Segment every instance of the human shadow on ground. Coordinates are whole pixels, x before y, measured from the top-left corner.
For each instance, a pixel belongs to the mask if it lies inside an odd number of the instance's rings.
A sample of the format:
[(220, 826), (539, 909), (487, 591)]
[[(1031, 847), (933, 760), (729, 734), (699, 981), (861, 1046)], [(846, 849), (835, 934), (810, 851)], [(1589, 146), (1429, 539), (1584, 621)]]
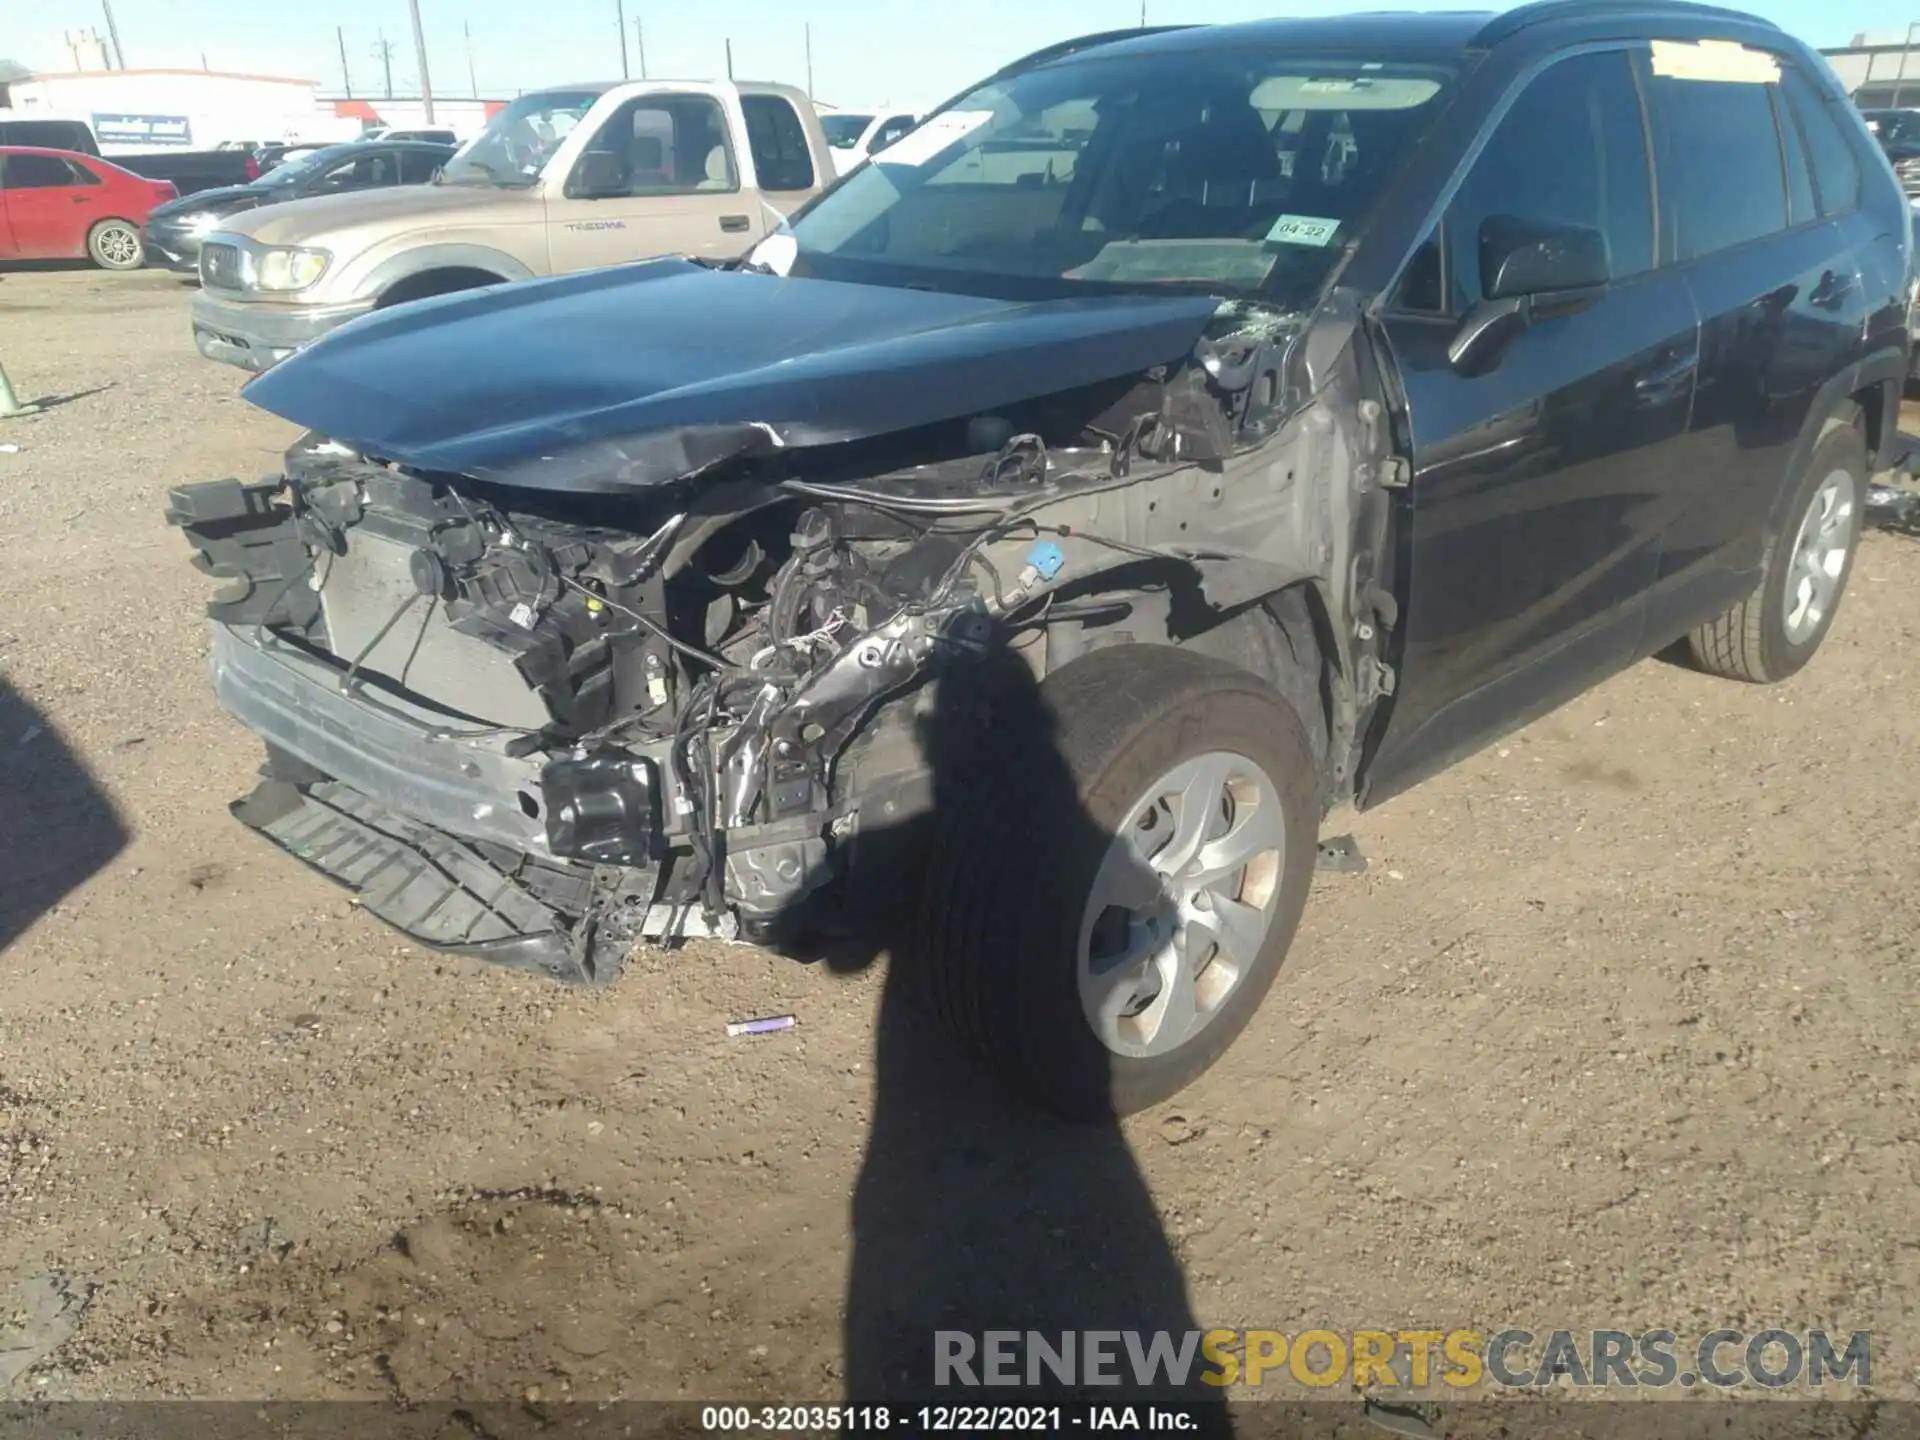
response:
[[(938, 897), (939, 877), (918, 880), (934, 826), (954, 811), (999, 818), (977, 832), (1009, 844), (1039, 844), (1017, 817), (1073, 815), (1056, 850), (1081, 857), (1105, 855), (1113, 839), (1083, 807), (1046, 699), (1023, 660), (1004, 656), (951, 674), (918, 724), (920, 745), (932, 771), (932, 811), (919, 821), (860, 837), (854, 866), (868, 865), (858, 935), (836, 942), (823, 958), (843, 974), (887, 956), (876, 1030), (874, 1109), (852, 1204), (852, 1250), (843, 1323), (847, 1397), (858, 1402), (1032, 1403), (1220, 1400), (1220, 1390), (1198, 1383), (1207, 1366), (1195, 1350), (1185, 1384), (1140, 1386), (1122, 1334), (1105, 1341), (1112, 1383), (1085, 1383), (1087, 1332), (1134, 1332), (1143, 1347), (1163, 1330), (1177, 1348), (1196, 1327), (1180, 1262), (1115, 1114), (1076, 1124), (1054, 1119), (983, 1078), (957, 1044), (930, 1023), (928, 924), (975, 924)], [(1029, 1375), (1029, 1331), (1057, 1350), (1065, 1334), (1083, 1349), (1075, 1384), (1064, 1384), (1044, 1364)], [(942, 1331), (968, 1334), (980, 1388), (965, 1388), (961, 1371), (939, 1372), (936, 1337)], [(1009, 1384), (987, 1385), (986, 1331), (1020, 1332)], [(1231, 1433), (1224, 1406), (1205, 1411), (1209, 1433)], [(1036, 865), (1060, 862), (1059, 853), (1033, 856)]]
[(0, 678), (0, 951), (5, 949), (49, 909), (111, 861), (127, 843), (128, 833), (116, 810), (86, 768), (38, 709)]

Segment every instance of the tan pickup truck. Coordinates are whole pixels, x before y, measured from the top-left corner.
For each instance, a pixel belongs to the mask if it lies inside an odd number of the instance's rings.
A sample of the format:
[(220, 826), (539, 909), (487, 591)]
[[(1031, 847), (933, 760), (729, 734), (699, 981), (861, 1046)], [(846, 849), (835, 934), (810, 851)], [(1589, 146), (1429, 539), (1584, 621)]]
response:
[(667, 254), (731, 258), (747, 249), (836, 175), (831, 152), (812, 105), (798, 89), (768, 84), (652, 81), (580, 85), (528, 93), (508, 105), (426, 185), (318, 197), (249, 211), (206, 237), (200, 252), (201, 289), (191, 305), (195, 343), (204, 356), (260, 372), (333, 329), (376, 308), (477, 286), (564, 273)]

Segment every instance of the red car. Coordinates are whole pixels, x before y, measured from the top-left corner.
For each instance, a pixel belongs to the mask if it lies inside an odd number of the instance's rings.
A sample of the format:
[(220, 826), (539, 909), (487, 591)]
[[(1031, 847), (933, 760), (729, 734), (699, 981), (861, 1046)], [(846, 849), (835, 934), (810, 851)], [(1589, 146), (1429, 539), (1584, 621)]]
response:
[(87, 258), (109, 270), (133, 270), (145, 263), (141, 228), (152, 208), (177, 196), (174, 184), (139, 177), (100, 158), (64, 151), (32, 147), (0, 147), (0, 260)]

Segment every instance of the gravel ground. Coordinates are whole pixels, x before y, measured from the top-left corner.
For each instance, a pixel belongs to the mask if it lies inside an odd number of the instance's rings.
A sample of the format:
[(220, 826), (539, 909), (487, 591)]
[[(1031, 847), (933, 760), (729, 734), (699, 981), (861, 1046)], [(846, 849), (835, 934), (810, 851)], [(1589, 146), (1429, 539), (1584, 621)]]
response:
[[(1920, 1391), (1920, 1145), (1916, 864), (1920, 543), (1869, 535), (1839, 624), (1812, 667), (1784, 688), (1746, 688), (1649, 662), (1351, 826), (1375, 864), (1364, 877), (1320, 877), (1299, 942), (1268, 1004), (1223, 1064), (1174, 1103), (1109, 1130), (1069, 1131), (1009, 1111), (909, 1025), (880, 968), (844, 975), (736, 947), (639, 954), (609, 991), (583, 994), (414, 950), (227, 817), (258, 757), (207, 693), (200, 611), (209, 589), (159, 515), (173, 483), (270, 471), (292, 431), (239, 399), (239, 375), (193, 354), (178, 280), (63, 270), (0, 274), (0, 356), (24, 396), (60, 398), (41, 416), (1, 424), (0, 568), (0, 1326), (38, 1327), (14, 1396), (464, 1399), (553, 1396), (829, 1398), (904, 1361), (889, 1336), (939, 1319), (1321, 1326), (1873, 1330), (1876, 1391)], [(730, 1041), (725, 1020), (793, 1011), (797, 1029)]]

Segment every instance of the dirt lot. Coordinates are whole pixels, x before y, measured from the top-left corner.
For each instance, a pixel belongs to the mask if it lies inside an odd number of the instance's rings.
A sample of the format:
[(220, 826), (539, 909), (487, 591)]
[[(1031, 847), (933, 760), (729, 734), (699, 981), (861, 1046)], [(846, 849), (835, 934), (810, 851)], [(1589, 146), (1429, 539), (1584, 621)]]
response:
[[(1471, 1326), (1872, 1329), (1876, 1390), (1920, 1390), (1920, 944), (1920, 617), (1920, 541), (1869, 535), (1838, 627), (1810, 671), (1782, 689), (1745, 688), (1650, 662), (1352, 827), (1375, 864), (1363, 878), (1320, 877), (1301, 938), (1272, 998), (1225, 1063), (1175, 1103), (1111, 1131), (1068, 1131), (1010, 1112), (911, 1027), (879, 969), (841, 976), (740, 947), (639, 955), (611, 990), (586, 994), (415, 951), (227, 817), (258, 758), (206, 689), (200, 611), (209, 588), (159, 515), (170, 484), (271, 470), (292, 431), (238, 399), (239, 374), (193, 355), (177, 280), (68, 271), (0, 275), (0, 357), (25, 397), (66, 397), (39, 418), (1, 422), (0, 573), (0, 1308), (35, 1309), (50, 1350), (14, 1382), (15, 1396), (572, 1396), (826, 1398), (925, 1358), (897, 1338), (953, 1323)], [(801, 1023), (783, 1035), (728, 1040), (725, 1020), (791, 1011)], [(21, 1301), (50, 1272), (67, 1298)]]

